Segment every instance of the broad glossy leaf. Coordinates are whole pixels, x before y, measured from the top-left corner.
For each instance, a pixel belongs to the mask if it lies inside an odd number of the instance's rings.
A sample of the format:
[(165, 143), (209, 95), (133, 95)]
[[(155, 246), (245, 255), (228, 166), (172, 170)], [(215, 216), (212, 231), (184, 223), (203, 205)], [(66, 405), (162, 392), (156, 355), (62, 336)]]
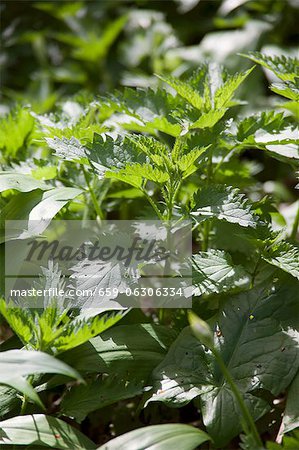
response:
[(293, 381), (288, 391), (287, 398), (286, 406), (283, 417), (283, 433), (287, 433), (291, 431), (299, 428), (299, 406), (298, 402), (299, 394), (299, 371)]
[(40, 373), (53, 373), (62, 374), (74, 378), (82, 380), (82, 379), (79, 373), (61, 361), (45, 353), (32, 351), (20, 350), (9, 350), (1, 353), (0, 370), (0, 383), (15, 389), (21, 392), (33, 401), (43, 407), (42, 403), (32, 386), (23, 377), (28, 375)]
[[(46, 228), (56, 214), (68, 203), (82, 193), (82, 190), (70, 187), (61, 187), (49, 190), (45, 192), (38, 190), (26, 193), (20, 193), (12, 197), (12, 198), (5, 206), (1, 212), (1, 216), (2, 220), (13, 220), (28, 221), (27, 231), (23, 229), (25, 228), (23, 221), (20, 225), (20, 229), (7, 229), (6, 235), (6, 239), (10, 239), (30, 237), (42, 233)], [(1, 230), (3, 235), (2, 239), (4, 240), (4, 230)]]
[(97, 449), (98, 450), (116, 450), (123, 449), (134, 450), (151, 449), (168, 450), (173, 447), (182, 450), (192, 450), (197, 448), (202, 443), (210, 440), (208, 434), (192, 426), (183, 424), (161, 424), (140, 428), (120, 436), (110, 441)]
[(0, 172), (0, 192), (7, 190), (12, 189), (23, 192), (28, 192), (37, 189), (43, 190), (43, 191), (47, 190), (52, 189), (52, 186), (47, 184), (28, 175), (7, 171), (3, 172)]
[(83, 373), (97, 373), (101, 372), (123, 376), (128, 376), (130, 373), (134, 379), (145, 379), (153, 369), (164, 357), (168, 348), (176, 336), (176, 331), (163, 326), (146, 324), (133, 324), (131, 325), (120, 325), (113, 328), (92, 339), (88, 342), (74, 349), (61, 354), (60, 358), (65, 362)]
[[(256, 288), (240, 294), (228, 297), (220, 311), (219, 318), (215, 325), (215, 342), (229, 370), (255, 419), (261, 416), (270, 408), (265, 401), (254, 395), (261, 389), (270, 391), (273, 395), (277, 395), (289, 385), (298, 370), (298, 336), (299, 307), (297, 299), (298, 282), (289, 277), (284, 279), (275, 287)], [(241, 430), (240, 413), (235, 399), (221, 372), (219, 367), (213, 356), (193, 335), (187, 327), (172, 345), (166, 357), (153, 372), (152, 378), (154, 387), (152, 393), (148, 394), (148, 401), (161, 401), (176, 406), (184, 405), (194, 398), (200, 396), (203, 418), (208, 431), (219, 447), (223, 446)]]
[(112, 375), (102, 380), (98, 380), (86, 385), (75, 386), (70, 389), (63, 398), (61, 405), (61, 410), (63, 414), (73, 417), (80, 422), (91, 412), (122, 400), (128, 399), (134, 397), (143, 393), (144, 380), (140, 380), (136, 382), (134, 379), (124, 380)]
[(9, 350), (5, 352), (1, 352), (0, 371), (1, 379), (9, 379), (13, 373), (16, 376), (26, 376), (31, 374), (44, 373), (53, 373), (62, 374), (73, 378), (83, 380), (77, 371), (70, 367), (62, 361), (50, 355), (40, 351), (18, 350)]
[(212, 218), (238, 224), (244, 227), (256, 227), (257, 220), (254, 216), (248, 201), (240, 191), (229, 186), (221, 185), (207, 185), (200, 189), (194, 196), (194, 206), (191, 214), (194, 219), (199, 222)]
[(10, 419), (0, 422), (0, 440), (1, 446), (12, 445), (38, 445), (39, 448), (48, 448), (66, 450), (77, 450), (96, 449), (95, 444), (79, 431), (63, 421), (59, 419), (41, 414), (30, 415), (14, 417)]
[(203, 252), (193, 255), (193, 283), (194, 287), (193, 294), (197, 296), (206, 293), (219, 293), (237, 289), (243, 289), (249, 286), (250, 276), (241, 265), (235, 265), (232, 260), (230, 255), (224, 251), (211, 249), (207, 252)]

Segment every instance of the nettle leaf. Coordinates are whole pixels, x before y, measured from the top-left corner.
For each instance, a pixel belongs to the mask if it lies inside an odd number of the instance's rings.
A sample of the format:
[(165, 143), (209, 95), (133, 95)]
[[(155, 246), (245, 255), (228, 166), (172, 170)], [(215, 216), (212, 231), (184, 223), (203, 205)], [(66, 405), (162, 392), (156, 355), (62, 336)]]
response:
[(214, 104), (216, 109), (224, 108), (230, 106), (230, 102), (235, 92), (241, 84), (254, 69), (254, 66), (252, 68), (243, 73), (237, 73), (233, 75), (228, 75), (225, 81), (216, 91), (214, 97)]
[(196, 448), (204, 442), (210, 440), (208, 434), (190, 425), (170, 423), (172, 424), (165, 424), (149, 426), (137, 429), (124, 434), (113, 439), (97, 449), (98, 450), (118, 450), (124, 448), (132, 450), (140, 450), (142, 444), (142, 448), (147, 449), (155, 448), (161, 450), (168, 450), (172, 447), (178, 448), (181, 450), (192, 450)]
[[(282, 278), (276, 286), (257, 288), (235, 295), (229, 295), (220, 310), (218, 319), (214, 328), (214, 339), (224, 361), (255, 420), (267, 412), (271, 407), (264, 400), (256, 395), (261, 389), (270, 391), (273, 395), (277, 395), (289, 386), (298, 370), (298, 344), (299, 306), (297, 300), (298, 282), (289, 277)], [(153, 388), (148, 401), (161, 401), (174, 406), (182, 406), (199, 395), (204, 424), (217, 447), (223, 447), (241, 431), (240, 414), (238, 404), (217, 363), (211, 352), (198, 341), (189, 328), (185, 328), (170, 348), (166, 357), (152, 373)]]
[(288, 122), (281, 113), (277, 114), (272, 112), (268, 113), (263, 113), (246, 118), (237, 124), (237, 129), (236, 138), (238, 143), (242, 143), (246, 147), (257, 147), (267, 151), (273, 156), (279, 159), (283, 159), (287, 158), (298, 159), (299, 155), (298, 147), (299, 141), (297, 128), (289, 124)]
[(192, 260), (193, 264), (193, 284), (194, 286), (193, 295), (198, 296), (207, 293), (219, 293), (229, 291), (236, 289), (243, 289), (249, 286), (250, 276), (242, 266), (234, 264), (229, 254), (221, 250), (214, 250), (212, 249), (207, 252), (201, 252), (193, 256)]
[(177, 159), (176, 163), (178, 167), (183, 173), (183, 179), (187, 177), (193, 173), (198, 168), (196, 164), (198, 160), (201, 156), (209, 147), (209, 146), (205, 147), (200, 148), (196, 147), (191, 150)]
[(0, 122), (0, 149), (8, 156), (13, 158), (16, 157), (18, 151), (22, 149), (26, 144), (30, 142), (31, 136), (34, 128), (35, 120), (27, 109), (18, 108), (11, 112), (8, 116), (1, 119)]
[(194, 206), (191, 216), (198, 222), (214, 218), (220, 220), (224, 220), (232, 223), (236, 223), (244, 227), (256, 227), (257, 221), (253, 213), (250, 205), (248, 201), (238, 189), (223, 185), (209, 185), (201, 188), (195, 195), (193, 199)]
[(237, 123), (237, 129), (236, 136), (238, 141), (247, 143), (254, 143), (254, 136), (257, 131), (261, 129), (269, 133), (274, 133), (281, 130), (285, 127), (285, 119), (283, 113), (278, 113), (271, 111), (252, 115), (243, 119)]
[(128, 135), (126, 138), (130, 141), (133, 146), (135, 146), (138, 151), (142, 151), (154, 164), (161, 167), (165, 167), (165, 158), (169, 159), (170, 152), (166, 145), (155, 139), (151, 137), (142, 135)]
[(80, 422), (91, 412), (122, 400), (128, 399), (143, 393), (144, 380), (139, 381), (121, 379), (112, 375), (102, 380), (98, 380), (86, 385), (75, 386), (70, 389), (63, 398), (61, 405), (61, 410), (62, 414), (73, 417)]
[(0, 172), (0, 192), (12, 189), (22, 192), (29, 192), (38, 189), (45, 191), (53, 188), (52, 186), (47, 184), (28, 175), (23, 174), (9, 171)]
[(290, 82), (287, 82), (283, 83), (274, 83), (270, 85), (270, 89), (274, 92), (298, 103), (299, 99), (299, 90), (298, 85), (297, 87), (295, 83)]
[(38, 445), (38, 448), (49, 448), (67, 450), (71, 449), (75, 450), (96, 449), (95, 444), (79, 431), (63, 421), (54, 417), (48, 416), (41, 414), (30, 415), (14, 417), (4, 421), (0, 422), (0, 440), (1, 446), (10, 445), (22, 445), (31, 446)]
[(121, 137), (114, 139), (108, 135), (95, 135), (94, 141), (89, 147), (87, 153), (88, 158), (93, 167), (101, 174), (108, 169), (121, 169), (125, 168), (127, 164), (138, 163), (146, 163), (146, 155), (140, 149), (133, 146), (129, 138), (125, 137), (123, 140)]
[(262, 258), (270, 264), (277, 267), (290, 274), (299, 280), (299, 248), (286, 241), (282, 241), (265, 248), (264, 252), (262, 254)]
[(182, 81), (174, 77), (165, 75), (163, 76), (157, 75), (161, 80), (165, 82), (170, 86), (183, 98), (194, 107), (199, 110), (202, 110), (204, 107), (204, 100), (200, 93), (189, 84), (188, 81)]
[[(163, 89), (158, 89), (154, 91), (151, 89), (139, 89), (125, 88), (123, 93), (117, 97), (112, 97), (108, 102), (116, 111), (127, 114), (129, 120), (121, 120), (119, 123), (123, 128), (135, 131), (139, 131), (148, 132), (155, 135), (157, 130), (175, 137), (179, 136), (182, 130), (182, 126), (178, 122), (173, 116), (174, 111), (182, 110), (182, 104), (178, 97), (174, 97)], [(117, 117), (115, 119), (117, 123)]]
[(4, 300), (0, 300), (0, 312), (7, 322), (12, 329), (25, 345), (28, 343), (35, 334), (35, 325), (34, 320), (31, 313), (26, 309), (16, 307), (12, 307)]
[(127, 183), (132, 185), (136, 187), (141, 187), (143, 180), (147, 180), (152, 181), (158, 184), (162, 184), (169, 180), (169, 174), (166, 172), (149, 164), (132, 164), (126, 166), (126, 168), (120, 171), (116, 172), (110, 171), (105, 174), (109, 178), (116, 178)]
[(147, 378), (152, 370), (162, 361), (170, 345), (174, 340), (176, 336), (176, 331), (164, 326), (148, 324), (134, 324), (130, 325), (120, 325), (116, 326), (76, 348), (68, 351), (60, 355), (63, 361), (83, 373), (106, 373), (127, 378), (130, 374), (134, 380), (143, 380)]
[(59, 137), (55, 136), (52, 138), (45, 138), (46, 141), (49, 147), (55, 151), (56, 156), (64, 160), (70, 161), (74, 161), (82, 163), (87, 163), (86, 148), (81, 144), (79, 140), (74, 137), (69, 138), (65, 137)]
[(299, 143), (298, 130), (290, 126), (284, 129), (277, 133), (269, 133), (263, 130), (259, 130), (255, 133), (254, 138), (254, 142), (258, 145), (265, 146), (265, 149), (278, 155), (289, 158), (299, 159), (299, 152), (298, 147)]
[(64, 328), (63, 332), (54, 340), (53, 345), (55, 348), (56, 352), (62, 352), (78, 346), (111, 327), (121, 320), (128, 311), (109, 311), (95, 317), (90, 317), (84, 320), (80, 316), (69, 323)]
[(284, 81), (295, 81), (299, 76), (299, 66), (298, 59), (289, 57), (285, 57), (284, 55), (276, 56), (271, 56), (257, 52), (248, 52), (250, 53), (241, 55), (248, 58), (273, 72), (277, 77)]
[(208, 112), (201, 115), (196, 121), (191, 124), (190, 128), (192, 129), (196, 129), (211, 128), (216, 125), (218, 121), (222, 118), (227, 110), (227, 108), (222, 108), (218, 110), (212, 110)]

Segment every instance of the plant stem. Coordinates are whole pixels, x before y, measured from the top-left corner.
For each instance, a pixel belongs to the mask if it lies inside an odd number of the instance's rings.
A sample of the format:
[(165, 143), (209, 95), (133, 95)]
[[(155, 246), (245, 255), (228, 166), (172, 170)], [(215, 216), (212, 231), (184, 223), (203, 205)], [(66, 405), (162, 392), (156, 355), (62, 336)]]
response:
[(297, 210), (297, 211), (292, 228), (291, 235), (290, 234), (291, 239), (295, 240), (297, 235), (299, 223), (299, 204)]
[(142, 189), (143, 194), (144, 194), (154, 210), (159, 218), (159, 219), (163, 221), (164, 220), (162, 215), (160, 211), (155, 203), (148, 193), (147, 193), (145, 189)]
[(210, 227), (210, 223), (211, 222), (207, 221), (203, 224), (203, 238), (202, 247), (202, 251), (207, 251), (209, 247), (209, 241)]
[(91, 198), (95, 211), (97, 215), (100, 219), (103, 219), (104, 217), (103, 213), (100, 207), (95, 193), (90, 183), (88, 178), (88, 174), (83, 164), (82, 163), (81, 167), (83, 171), (84, 176)]
[(245, 433), (251, 433), (256, 441), (257, 448), (263, 448), (263, 444), (260, 437), (254, 421), (250, 413), (240, 392), (235, 383), (220, 354), (217, 349), (214, 347), (211, 349), (220, 367), (223, 374), (231, 388), (232, 391), (236, 399), (245, 422), (248, 426), (248, 430), (244, 430)]

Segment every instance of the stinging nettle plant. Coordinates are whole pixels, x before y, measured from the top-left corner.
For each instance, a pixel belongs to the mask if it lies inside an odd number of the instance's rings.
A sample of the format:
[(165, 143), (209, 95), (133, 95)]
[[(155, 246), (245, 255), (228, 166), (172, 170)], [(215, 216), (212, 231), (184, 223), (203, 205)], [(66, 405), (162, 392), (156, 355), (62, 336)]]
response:
[[(18, 338), (13, 347), (45, 352), (68, 365), (56, 372), (80, 381), (71, 382), (60, 376), (32, 376), (37, 370), (21, 373), (12, 386), (22, 392), (23, 398), (12, 397), (10, 389), (2, 387), (0, 413), (0, 442), (4, 444), (29, 445), (34, 443), (36, 428), (41, 427), (41, 442), (59, 448), (96, 448), (91, 441), (61, 420), (65, 415), (81, 423), (91, 412), (120, 401), (138, 396), (142, 399), (139, 408), (151, 408), (154, 403), (161, 402), (170, 407), (182, 407), (193, 401), (207, 433), (187, 425), (173, 424), (145, 428), (143, 432), (149, 446), (168, 438), (176, 436), (182, 443), (180, 448), (193, 448), (211, 439), (211, 448), (223, 448), (244, 430), (240, 445), (242, 449), (264, 448), (258, 433), (261, 417), (269, 417), (272, 399), (286, 391), (286, 405), (282, 419), (285, 434), (298, 427), (298, 414), (293, 397), (298, 385), (298, 295), (299, 261), (298, 234), (299, 206), (288, 224), (271, 198), (255, 187), (258, 168), (250, 154), (258, 155), (257, 159), (269, 158), (291, 167), (295, 181), (298, 170), (298, 99), (299, 67), (296, 59), (249, 53), (246, 57), (274, 73), (279, 80), (269, 88), (281, 97), (278, 113), (274, 109), (243, 117), (244, 102), (236, 98), (237, 89), (252, 76), (253, 67), (244, 72), (231, 75), (216, 64), (204, 64), (184, 80), (160, 74), (158, 89), (125, 89), (87, 105), (73, 99), (68, 103), (76, 106), (76, 117), (71, 116), (65, 107), (51, 116), (37, 115), (26, 109), (19, 109), (2, 121), (3, 130), (12, 125), (20, 130), (20, 143), (0, 136), (3, 151), (0, 179), (3, 206), (1, 220), (44, 218), (47, 225), (54, 218), (102, 220), (116, 215), (118, 219), (147, 218), (165, 220), (191, 220), (193, 227), (193, 310), (209, 322), (208, 335), (196, 332), (196, 320), (194, 315), (189, 328), (186, 311), (169, 310), (156, 315), (157, 324), (147, 319), (129, 322), (130, 313), (105, 311), (89, 318), (81, 312), (71, 312), (50, 307), (42, 311), (30, 312), (11, 307), (2, 301), (0, 311)], [(37, 392), (46, 400), (48, 391), (59, 391), (60, 401), (54, 418), (49, 407), (44, 415)], [(142, 430), (136, 430), (108, 442), (107, 449), (133, 445)], [(25, 415), (22, 419), (32, 434), (31, 438), (13, 432), (20, 424), (19, 411)], [(65, 433), (58, 433), (65, 444), (58, 446), (57, 430), (66, 427)], [(25, 160), (30, 170), (25, 176), (21, 170)], [(42, 156), (48, 156), (47, 165)]]

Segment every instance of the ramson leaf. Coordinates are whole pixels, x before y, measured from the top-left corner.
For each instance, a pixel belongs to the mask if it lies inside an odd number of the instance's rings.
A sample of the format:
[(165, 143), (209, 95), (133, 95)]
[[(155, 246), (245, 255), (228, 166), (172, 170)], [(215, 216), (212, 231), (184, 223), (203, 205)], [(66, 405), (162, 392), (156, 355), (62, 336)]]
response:
[(256, 227), (257, 220), (254, 216), (248, 201), (240, 191), (231, 187), (223, 185), (209, 185), (202, 188), (196, 193), (193, 200), (194, 204), (193, 210), (191, 214), (194, 219), (199, 222), (212, 218), (238, 224), (245, 227)]
[(91, 412), (117, 402), (123, 400), (142, 394), (143, 392), (144, 381), (140, 380), (136, 382), (134, 379), (126, 380), (112, 375), (102, 380), (97, 380), (89, 384), (76, 386), (72, 387), (63, 398), (61, 406), (61, 410), (63, 414), (73, 417), (80, 422)]
[(35, 190), (35, 189), (46, 190), (52, 189), (52, 186), (45, 183), (30, 176), (14, 172), (7, 171), (3, 172), (0, 172), (0, 193), (7, 190), (12, 189), (22, 192), (29, 192)]
[(38, 445), (38, 448), (49, 448), (65, 450), (82, 450), (89, 449), (91, 450), (96, 448), (95, 444), (79, 431), (62, 420), (41, 414), (17, 416), (0, 422), (0, 440), (1, 446), (12, 445), (20, 446), (21, 445), (27, 446)]
[(201, 443), (211, 440), (208, 434), (190, 425), (172, 423), (170, 424), (163, 424), (144, 427), (131, 431), (115, 438), (98, 448), (97, 450), (117, 450), (125, 448), (129, 450), (153, 449), (168, 450), (172, 447), (178, 448), (181, 450), (192, 450), (198, 447)]
[(234, 265), (229, 254), (223, 251), (210, 249), (208, 252), (201, 252), (193, 256), (193, 283), (194, 287), (193, 294), (197, 296), (206, 293), (217, 293), (224, 292), (236, 289), (241, 289), (247, 287), (250, 281), (250, 276), (241, 265)]
[[(271, 407), (257, 395), (260, 390), (268, 390), (274, 395), (278, 395), (290, 384), (298, 370), (298, 336), (299, 306), (297, 301), (298, 281), (289, 277), (281, 279), (277, 286), (269, 285), (235, 295), (230, 294), (222, 304), (217, 321), (214, 326), (214, 339), (224, 361), (255, 420), (263, 415)], [(241, 428), (239, 407), (233, 394), (212, 354), (195, 338), (190, 329), (186, 327), (172, 345), (165, 359), (157, 366), (152, 375), (153, 389), (147, 396), (149, 401), (161, 401), (174, 406), (182, 406), (199, 395), (204, 424), (217, 446), (221, 448), (240, 432)]]

